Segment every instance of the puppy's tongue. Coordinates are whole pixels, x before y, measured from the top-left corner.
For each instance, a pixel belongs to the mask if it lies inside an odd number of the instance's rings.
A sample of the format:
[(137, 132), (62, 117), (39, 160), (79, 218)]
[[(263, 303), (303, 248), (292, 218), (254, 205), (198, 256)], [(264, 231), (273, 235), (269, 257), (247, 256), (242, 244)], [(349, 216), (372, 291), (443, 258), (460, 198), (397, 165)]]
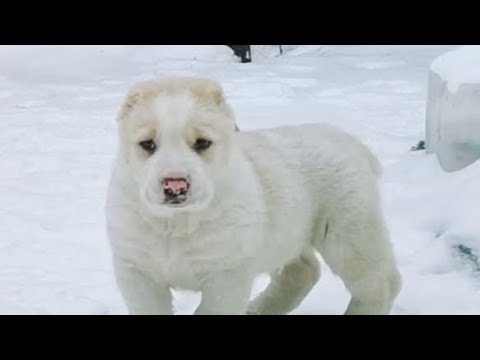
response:
[(163, 186), (164, 190), (174, 194), (177, 195), (184, 193), (189, 190), (189, 185), (187, 180), (185, 179), (167, 179), (163, 182)]

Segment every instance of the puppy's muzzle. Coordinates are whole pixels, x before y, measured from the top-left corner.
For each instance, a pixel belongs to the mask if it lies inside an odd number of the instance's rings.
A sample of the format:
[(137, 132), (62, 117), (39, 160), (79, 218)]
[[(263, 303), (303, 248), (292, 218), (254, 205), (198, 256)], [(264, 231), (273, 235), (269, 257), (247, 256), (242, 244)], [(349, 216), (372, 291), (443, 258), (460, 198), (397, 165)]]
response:
[(190, 179), (185, 176), (176, 176), (174, 177), (167, 177), (162, 180), (162, 186), (164, 194), (164, 203), (171, 205), (176, 205), (184, 203), (187, 199), (190, 188)]

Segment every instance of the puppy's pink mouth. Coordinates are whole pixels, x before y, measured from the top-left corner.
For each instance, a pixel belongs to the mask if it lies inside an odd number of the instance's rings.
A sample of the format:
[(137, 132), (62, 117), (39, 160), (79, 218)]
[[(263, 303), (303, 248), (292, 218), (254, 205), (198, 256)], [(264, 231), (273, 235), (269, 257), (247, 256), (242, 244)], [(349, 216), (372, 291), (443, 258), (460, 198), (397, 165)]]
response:
[(164, 203), (171, 205), (176, 205), (184, 203), (187, 199), (190, 188), (190, 181), (185, 178), (167, 178), (163, 180), (162, 185), (164, 193), (165, 198)]

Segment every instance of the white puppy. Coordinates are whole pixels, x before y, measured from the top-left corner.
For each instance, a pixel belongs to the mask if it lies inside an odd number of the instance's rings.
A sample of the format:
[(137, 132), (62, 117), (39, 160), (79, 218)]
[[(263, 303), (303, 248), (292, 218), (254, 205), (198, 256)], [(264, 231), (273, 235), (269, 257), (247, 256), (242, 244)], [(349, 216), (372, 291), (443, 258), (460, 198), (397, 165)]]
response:
[[(299, 305), (319, 279), (320, 270), (316, 250), (342, 280), (352, 296), (346, 314), (388, 314), (400, 289), (401, 283), (380, 206), (377, 185), (380, 169), (378, 162), (367, 148), (345, 133), (325, 125), (307, 125), (248, 132), (236, 132), (234, 116), (224, 98), (220, 85), (210, 80), (191, 78), (168, 78), (139, 84), (130, 91), (119, 115), (120, 144), (112, 175), (107, 208), (108, 231), (111, 240), (116, 277), (130, 314), (172, 314), (171, 289), (187, 289), (202, 292), (202, 301), (194, 314), (287, 314)], [(249, 304), (253, 280), (261, 273), (270, 273), (271, 282), (266, 291)]]

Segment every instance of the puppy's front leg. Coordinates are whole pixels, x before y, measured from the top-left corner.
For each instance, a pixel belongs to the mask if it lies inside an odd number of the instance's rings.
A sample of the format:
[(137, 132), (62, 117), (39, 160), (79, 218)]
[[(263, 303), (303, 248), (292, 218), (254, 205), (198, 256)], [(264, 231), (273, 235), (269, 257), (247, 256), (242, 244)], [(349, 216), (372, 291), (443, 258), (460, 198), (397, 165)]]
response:
[(200, 304), (194, 315), (244, 315), (248, 306), (252, 288), (253, 280), (253, 276), (243, 269), (236, 269), (209, 274), (205, 276), (202, 282), (202, 299)]
[(135, 268), (120, 260), (115, 260), (114, 265), (117, 282), (128, 309), (130, 315), (173, 315), (172, 304), (172, 297), (169, 287), (165, 284), (159, 284)]

